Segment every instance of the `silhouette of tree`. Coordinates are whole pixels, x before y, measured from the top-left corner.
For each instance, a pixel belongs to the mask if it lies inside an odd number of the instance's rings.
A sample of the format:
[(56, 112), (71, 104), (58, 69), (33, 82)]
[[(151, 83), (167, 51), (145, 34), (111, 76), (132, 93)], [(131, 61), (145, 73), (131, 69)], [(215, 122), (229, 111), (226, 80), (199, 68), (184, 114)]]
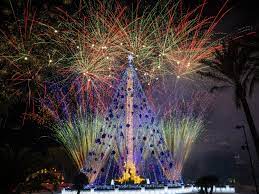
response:
[(33, 152), (31, 149), (27, 148), (22, 148), (16, 149), (11, 146), (7, 144), (0, 147), (0, 154), (1, 158), (0, 173), (1, 171), (0, 177), (0, 181), (3, 185), (0, 189), (0, 193), (12, 193), (16, 190), (18, 185), (24, 182), (26, 177), (34, 171), (41, 169), (45, 164), (46, 158), (45, 158), (38, 152)]
[[(213, 186), (215, 186), (219, 182), (217, 177), (212, 175), (207, 175), (209, 176), (205, 176), (198, 178), (195, 184), (197, 187), (201, 187), (200, 192), (200, 193), (205, 194), (203, 193), (208, 194), (208, 193), (212, 194), (213, 190)], [(208, 192), (208, 188), (210, 188), (210, 192)]]
[[(231, 40), (227, 42), (222, 42), (222, 50), (215, 50), (215, 57), (212, 59), (204, 60), (200, 61), (203, 66), (207, 66), (209, 68), (203, 68), (203, 70), (198, 71), (198, 73), (215, 81), (223, 83), (225, 84), (218, 85), (211, 88), (211, 93), (215, 90), (219, 90), (231, 87), (234, 88), (235, 94), (235, 102), (238, 109), (241, 105), (244, 112), (252, 135), (258, 157), (259, 157), (259, 138), (251, 112), (247, 100), (247, 96), (251, 96), (253, 94), (255, 83), (258, 82), (259, 74), (259, 60), (258, 53), (259, 49), (254, 42), (247, 38), (240, 40)], [(258, 41), (255, 38), (254, 41)]]
[(77, 194), (80, 194), (80, 189), (81, 191), (84, 187), (85, 184), (86, 186), (89, 182), (88, 178), (85, 174), (80, 172), (81, 173), (76, 174), (73, 181), (73, 188), (77, 190)]
[(43, 189), (45, 190), (52, 191), (56, 191), (58, 190), (58, 186), (61, 182), (61, 177), (58, 176), (53, 173), (55, 172), (48, 171), (41, 173), (38, 172), (34, 173), (27, 177), (25, 182), (24, 183), (20, 185), (20, 191), (24, 191), (29, 192), (39, 191)]

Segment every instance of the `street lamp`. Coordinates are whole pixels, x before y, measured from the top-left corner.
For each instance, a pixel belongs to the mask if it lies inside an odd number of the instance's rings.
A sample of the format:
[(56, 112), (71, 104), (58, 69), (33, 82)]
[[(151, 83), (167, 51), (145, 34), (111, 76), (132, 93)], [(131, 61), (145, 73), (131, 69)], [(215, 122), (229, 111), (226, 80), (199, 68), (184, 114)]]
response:
[(243, 129), (245, 140), (244, 146), (243, 144), (241, 147), (243, 150), (247, 150), (249, 157), (249, 158), (251, 169), (252, 178), (253, 178), (256, 191), (257, 194), (259, 194), (257, 186), (257, 183), (255, 173), (255, 169), (253, 163), (251, 154), (248, 142), (247, 136), (244, 125), (238, 125), (237, 124), (236, 129)]

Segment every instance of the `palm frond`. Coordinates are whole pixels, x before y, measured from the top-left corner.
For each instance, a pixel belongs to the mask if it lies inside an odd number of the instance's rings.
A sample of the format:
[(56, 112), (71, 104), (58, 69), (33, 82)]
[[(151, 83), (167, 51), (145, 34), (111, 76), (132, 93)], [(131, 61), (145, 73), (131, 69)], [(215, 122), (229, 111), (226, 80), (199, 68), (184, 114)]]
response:
[(215, 81), (226, 82), (231, 84), (231, 83), (227, 78), (216, 74), (217, 73), (211, 72), (197, 71), (197, 73), (204, 77), (210, 78), (211, 79)]
[(211, 94), (212, 93), (215, 91), (221, 91), (231, 87), (230, 85), (224, 85), (222, 86), (213, 86), (210, 90)]
[(254, 90), (255, 83), (259, 80), (259, 47), (255, 44), (253, 39), (249, 39), (249, 42), (245, 39), (238, 39), (234, 40), (229, 40), (223, 41), (221, 49), (217, 49), (214, 54), (214, 58), (211, 59), (201, 60), (200, 63), (209, 68), (205, 69), (208, 71), (198, 71), (197, 73), (204, 77), (206, 77), (218, 82), (219, 81), (228, 83), (226, 86), (215, 86), (211, 88), (212, 92), (219, 89), (223, 89), (230, 86), (228, 84), (234, 86), (235, 90), (235, 101), (238, 108), (240, 105), (240, 95), (246, 96), (246, 93), (252, 94)]
[(244, 74), (244, 75), (240, 77), (240, 81), (242, 86), (245, 85), (247, 85), (248, 82), (249, 84), (249, 82), (253, 76), (253, 75), (255, 72), (255, 67), (251, 67), (242, 73)]

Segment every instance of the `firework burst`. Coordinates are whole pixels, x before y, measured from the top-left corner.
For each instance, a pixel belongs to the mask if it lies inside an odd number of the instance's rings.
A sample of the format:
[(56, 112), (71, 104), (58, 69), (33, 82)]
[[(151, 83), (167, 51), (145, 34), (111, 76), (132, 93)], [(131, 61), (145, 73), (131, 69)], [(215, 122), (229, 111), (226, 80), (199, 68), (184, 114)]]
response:
[(76, 165), (78, 169), (78, 170), (82, 169), (84, 165), (90, 151), (95, 142), (97, 136), (103, 124), (102, 119), (89, 117), (89, 118), (78, 116), (79, 117), (75, 117), (72, 121), (67, 121), (59, 122), (53, 126), (54, 134), (54, 136), (61, 144), (66, 150), (68, 154), (68, 155), (71, 159)]
[[(43, 124), (49, 126), (53, 132), (53, 136), (66, 150), (68, 155), (74, 163), (78, 169), (78, 170), (82, 169), (84, 164), (87, 159), (89, 153), (93, 146), (98, 135), (99, 135), (103, 125), (104, 125), (104, 119), (99, 115), (92, 113), (89, 107), (89, 102), (85, 98), (87, 97), (82, 93), (78, 92), (74, 92), (68, 93), (62, 91), (65, 89), (59, 89), (57, 87), (53, 88), (54, 92), (50, 92), (45, 98), (41, 100), (42, 104), (42, 113), (43, 121), (48, 122)], [(78, 90), (82, 87), (78, 86)], [(74, 93), (78, 94), (75, 97)]]
[(0, 38), (1, 42), (0, 51), (0, 58), (5, 66), (4, 68), (6, 80), (6, 82), (11, 89), (12, 87), (12, 92), (9, 96), (19, 96), (26, 104), (24, 117), (30, 112), (35, 113), (35, 109), (37, 105), (37, 101), (41, 95), (45, 88), (45, 81), (49, 79), (48, 76), (51, 69), (51, 64), (52, 62), (49, 58), (42, 54), (42, 51), (50, 49), (49, 45), (46, 42), (41, 36), (43, 28), (39, 23), (36, 12), (31, 11), (28, 1), (23, 12), (22, 17), (18, 17), (19, 13), (16, 16), (14, 13), (12, 21), (6, 24), (7, 28), (0, 31)]
[[(116, 3), (112, 4), (108, 2), (101, 3), (88, 2), (77, 12), (72, 15), (59, 8), (55, 14), (56, 22), (44, 22), (36, 18), (36, 13), (30, 11), (28, 3), (22, 19), (15, 19), (15, 23), (11, 25), (10, 33), (3, 32), (1, 39), (6, 42), (1, 49), (1, 57), (6, 59), (13, 68), (10, 77), (13, 85), (23, 89), (17, 89), (17, 93), (26, 92), (28, 105), (32, 104), (44, 88), (44, 82), (49, 79), (48, 75), (51, 68), (56, 70), (51, 79), (63, 83), (66, 87), (69, 83), (72, 89), (75, 83), (81, 82), (81, 91), (88, 95), (93, 107), (107, 107), (107, 96), (111, 96), (112, 92), (111, 88), (126, 64), (126, 57), (129, 53), (134, 55), (135, 68), (138, 72), (142, 82), (150, 85), (154, 81), (158, 80), (160, 76), (172, 75), (178, 77), (191, 78), (194, 73), (201, 68), (199, 62), (203, 58), (210, 58), (215, 48), (219, 48), (219, 40), (214, 36), (213, 31), (220, 20), (228, 10), (225, 10), (226, 2), (215, 17), (203, 18), (202, 13), (205, 8), (206, 0), (199, 6), (192, 10), (184, 11), (181, 5), (182, 1), (177, 2), (169, 2), (163, 5), (159, 2), (152, 7), (141, 7), (139, 3), (135, 9)], [(13, 32), (17, 29), (17, 33)]]
[(220, 48), (220, 42), (221, 38), (215, 38), (213, 31), (218, 23), (227, 12), (226, 8), (227, 0), (220, 10), (216, 16), (206, 18), (202, 17), (203, 12), (205, 8), (206, 0), (204, 0), (202, 4), (194, 9), (187, 12), (184, 12), (181, 5), (181, 1), (175, 4), (159, 22), (157, 28), (158, 28), (156, 36), (160, 40), (156, 43), (159, 44), (159, 57), (161, 62), (161, 66), (165, 74), (170, 74), (175, 76), (178, 78), (182, 77), (186, 78), (190, 78), (201, 67), (199, 62), (201, 59), (213, 57), (213, 51)]
[(175, 164), (175, 168), (173, 174), (175, 180), (181, 180), (182, 170), (185, 163), (189, 156), (194, 143), (201, 134), (204, 129), (205, 131), (205, 116), (209, 109), (212, 97), (212, 96), (205, 93), (196, 92), (191, 96), (191, 100), (185, 100), (178, 97), (174, 97), (174, 101), (171, 105), (171, 108), (167, 109), (169, 111), (164, 113), (161, 124), (161, 128), (163, 129), (166, 142), (168, 148), (173, 155), (173, 157)]
[(173, 174), (174, 180), (180, 180), (182, 175), (182, 170), (184, 166), (185, 162), (188, 158), (191, 150), (195, 141), (199, 136), (204, 128), (204, 121), (200, 119), (196, 119), (188, 117), (180, 119), (178, 119), (172, 118), (163, 122), (162, 124), (162, 128), (164, 131), (165, 140), (169, 150), (173, 153), (174, 158), (175, 166)]

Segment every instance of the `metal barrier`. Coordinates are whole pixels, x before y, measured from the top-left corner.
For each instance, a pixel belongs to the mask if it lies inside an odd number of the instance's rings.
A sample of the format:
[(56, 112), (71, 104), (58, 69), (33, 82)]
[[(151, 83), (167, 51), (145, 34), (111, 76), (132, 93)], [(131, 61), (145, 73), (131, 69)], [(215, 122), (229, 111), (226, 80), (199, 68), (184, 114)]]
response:
[[(87, 190), (83, 190), (79, 193), (82, 194), (88, 194), (92, 193), (101, 194), (126, 194), (178, 194), (193, 193), (197, 193), (199, 190), (199, 188), (194, 186), (188, 187), (183, 186), (180, 188), (169, 188), (166, 186), (163, 188), (155, 189), (145, 189), (145, 187), (143, 187), (139, 190), (131, 189), (133, 190), (126, 190), (128, 189), (123, 190), (116, 188), (113, 190), (99, 190), (97, 191), (92, 188), (93, 189)], [(235, 188), (227, 185), (224, 187), (213, 187), (213, 191), (219, 193), (235, 193)], [(63, 189), (62, 192), (62, 194), (77, 194), (77, 191), (75, 190), (69, 190)]]

